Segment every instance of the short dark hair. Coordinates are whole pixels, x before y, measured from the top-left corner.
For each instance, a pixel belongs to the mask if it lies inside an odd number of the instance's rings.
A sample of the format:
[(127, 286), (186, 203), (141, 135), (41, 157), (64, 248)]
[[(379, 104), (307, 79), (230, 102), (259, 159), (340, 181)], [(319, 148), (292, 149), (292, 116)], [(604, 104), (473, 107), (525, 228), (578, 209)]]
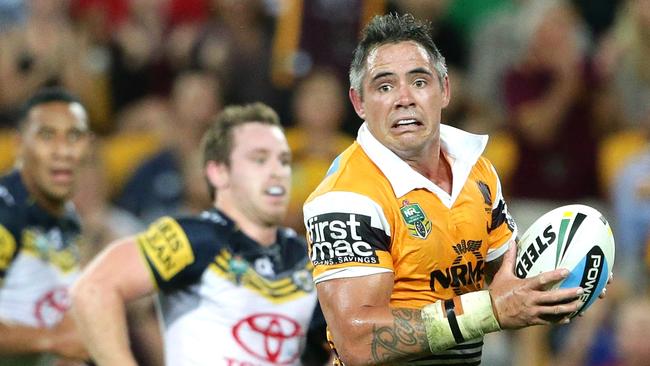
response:
[(18, 122), (18, 126), (21, 131), (24, 127), (26, 121), (31, 110), (35, 107), (44, 104), (52, 102), (77, 103), (83, 106), (83, 105), (78, 97), (62, 88), (58, 87), (47, 87), (39, 90), (26, 101), (21, 108)]
[(431, 38), (431, 27), (429, 23), (425, 23), (416, 19), (410, 14), (399, 15), (393, 13), (379, 16), (375, 16), (365, 28), (362, 33), (362, 37), (353, 53), (353, 58), (349, 72), (350, 86), (361, 94), (361, 88), (366, 67), (365, 63), (370, 52), (381, 45), (406, 41), (412, 41), (417, 43), (424, 47), (429, 55), (436, 71), (441, 85), (447, 73), (447, 69), (444, 58)]
[[(210, 161), (214, 161), (220, 163), (230, 164), (230, 156), (233, 146), (233, 129), (238, 126), (248, 123), (254, 122), (276, 126), (282, 128), (278, 115), (272, 108), (265, 104), (260, 102), (241, 105), (232, 105), (225, 107), (205, 133), (202, 140), (203, 160), (203, 167)], [(216, 192), (214, 187), (210, 184), (207, 186), (213, 199)]]

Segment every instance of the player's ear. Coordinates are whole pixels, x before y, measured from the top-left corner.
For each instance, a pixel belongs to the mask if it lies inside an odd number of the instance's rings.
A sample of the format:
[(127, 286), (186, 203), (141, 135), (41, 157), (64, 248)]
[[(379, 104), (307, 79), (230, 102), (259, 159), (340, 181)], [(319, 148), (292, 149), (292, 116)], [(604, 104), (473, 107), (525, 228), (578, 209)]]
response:
[(450, 101), (451, 97), (451, 86), (449, 81), (449, 77), (445, 74), (442, 84), (442, 96), (443, 100), (442, 107), (443, 108), (447, 107)]
[(229, 168), (227, 164), (223, 162), (209, 161), (206, 163), (205, 170), (206, 176), (211, 185), (217, 189), (217, 191), (228, 187), (230, 183), (230, 179)]
[(349, 97), (357, 115), (362, 119), (365, 120), (365, 110), (363, 106), (362, 97), (358, 90), (351, 88), (349, 90)]

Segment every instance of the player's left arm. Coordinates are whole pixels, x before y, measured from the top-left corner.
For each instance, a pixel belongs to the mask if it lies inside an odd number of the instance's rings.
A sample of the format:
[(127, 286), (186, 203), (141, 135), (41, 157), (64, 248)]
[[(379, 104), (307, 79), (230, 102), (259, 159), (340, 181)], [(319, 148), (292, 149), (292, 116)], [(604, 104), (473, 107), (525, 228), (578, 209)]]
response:
[(492, 282), (492, 280), (498, 271), (501, 267), (503, 263), (503, 255), (498, 258), (493, 260), (486, 263), (485, 268), (485, 279), (488, 284)]

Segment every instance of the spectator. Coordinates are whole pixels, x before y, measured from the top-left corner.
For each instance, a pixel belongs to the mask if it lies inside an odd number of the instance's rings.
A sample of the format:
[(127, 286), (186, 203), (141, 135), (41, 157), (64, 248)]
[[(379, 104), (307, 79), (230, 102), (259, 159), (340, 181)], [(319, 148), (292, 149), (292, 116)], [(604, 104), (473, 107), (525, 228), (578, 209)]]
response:
[(643, 289), (650, 284), (643, 260), (646, 247), (646, 239), (650, 233), (650, 110), (644, 123), (644, 131), (647, 141), (641, 153), (634, 157), (622, 167), (615, 180), (611, 198), (616, 220), (615, 231), (614, 232), (618, 248), (617, 253), (621, 273), (638, 289)]
[(295, 126), (287, 130), (287, 137), (293, 154), (293, 181), (301, 183), (293, 187), (286, 224), (300, 233), (304, 233), (302, 206), (305, 200), (321, 181), (334, 158), (347, 146), (352, 142), (351, 137), (341, 132), (341, 128), (345, 118), (346, 105), (344, 97), (344, 88), (341, 82), (333, 72), (317, 69), (312, 72), (298, 84), (294, 94), (293, 105)]
[(27, 12), (26, 22), (0, 33), (0, 60), (0, 121), (14, 122), (19, 112), (20, 103), (45, 86), (63, 85), (69, 87), (74, 84), (74, 79), (80, 76), (80, 58), (75, 45), (76, 35), (65, 12), (66, 8), (63, 0), (35, 0), (26, 2)]
[[(207, 128), (211, 119), (221, 108), (220, 86), (217, 81), (210, 73), (198, 71), (188, 71), (178, 76), (175, 81), (170, 100), (172, 111), (171, 125), (159, 126), (163, 131), (164, 147), (161, 151), (143, 162), (127, 182), (117, 200), (117, 204), (137, 216), (145, 223), (149, 223), (154, 219), (166, 214), (178, 213), (184, 210), (185, 189), (188, 183), (185, 179), (183, 166), (190, 157), (196, 155), (202, 134)], [(209, 201), (207, 195), (203, 198), (208, 205)]]
[(594, 157), (599, 135), (598, 127), (593, 122), (593, 91), (596, 87), (596, 80), (586, 56), (585, 31), (571, 5), (562, 0), (541, 0), (528, 3), (520, 12), (520, 33), (525, 39), (521, 57), (518, 63), (506, 71), (504, 84), (509, 124), (517, 144), (519, 161), (510, 183), (511, 194), (517, 198), (548, 200), (575, 200), (595, 197), (599, 194)]

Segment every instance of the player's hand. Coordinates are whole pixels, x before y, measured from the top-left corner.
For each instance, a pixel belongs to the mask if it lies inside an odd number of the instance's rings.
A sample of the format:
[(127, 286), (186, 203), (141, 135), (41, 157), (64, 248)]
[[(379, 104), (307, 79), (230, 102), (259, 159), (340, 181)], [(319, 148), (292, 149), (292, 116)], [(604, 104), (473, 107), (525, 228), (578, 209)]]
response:
[(531, 278), (523, 279), (517, 278), (514, 271), (517, 245), (511, 245), (504, 257), (503, 263), (489, 287), (492, 298), (493, 310), (502, 329), (516, 329), (532, 325), (540, 325), (554, 323), (568, 323), (568, 315), (578, 310), (583, 303), (578, 299), (583, 292), (581, 288), (560, 289), (548, 290), (551, 286), (567, 277), (569, 273), (567, 269), (558, 269), (540, 274)]
[[(603, 299), (606, 297), (607, 287), (608, 286), (610, 285), (613, 279), (613, 273), (610, 273), (607, 283), (605, 287), (602, 291), (600, 295), (599, 294), (599, 298)], [(582, 315), (582, 314), (583, 313), (579, 314)]]
[(79, 334), (76, 329), (74, 322), (70, 315), (66, 314), (62, 321), (52, 329), (52, 341), (51, 352), (66, 359), (73, 360), (87, 360), (90, 358), (88, 353), (84, 346)]

